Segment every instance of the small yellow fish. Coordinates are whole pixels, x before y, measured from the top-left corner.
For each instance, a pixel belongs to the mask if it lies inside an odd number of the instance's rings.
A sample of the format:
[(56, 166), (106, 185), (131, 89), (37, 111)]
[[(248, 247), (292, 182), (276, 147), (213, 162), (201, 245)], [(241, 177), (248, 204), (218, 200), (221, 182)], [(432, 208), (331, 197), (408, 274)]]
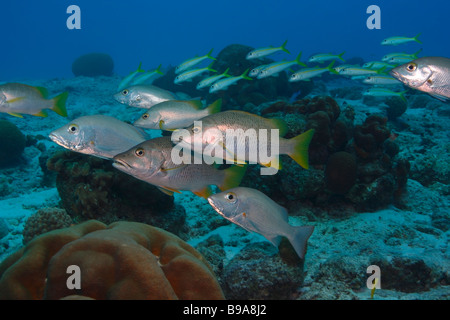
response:
[(43, 117), (47, 117), (48, 115), (45, 109), (50, 109), (63, 117), (67, 117), (67, 113), (65, 104), (68, 96), (67, 91), (51, 99), (48, 99), (48, 93), (46, 88), (40, 87), (35, 87), (19, 83), (8, 83), (6, 84), (0, 85), (0, 112), (7, 113), (13, 116), (23, 118), (22, 114), (28, 114)]

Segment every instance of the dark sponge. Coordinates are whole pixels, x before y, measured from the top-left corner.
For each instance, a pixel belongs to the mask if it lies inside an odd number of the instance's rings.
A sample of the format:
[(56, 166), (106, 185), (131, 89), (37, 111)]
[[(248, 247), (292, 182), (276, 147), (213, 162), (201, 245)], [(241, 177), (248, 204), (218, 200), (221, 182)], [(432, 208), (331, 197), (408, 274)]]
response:
[(72, 71), (75, 76), (86, 76), (90, 77), (103, 76), (110, 76), (113, 74), (114, 64), (113, 60), (110, 55), (103, 53), (89, 53), (79, 57), (73, 62), (72, 67)]
[(26, 145), (26, 137), (15, 124), (6, 120), (0, 120), (0, 167), (12, 166), (18, 163), (17, 161), (21, 155)]

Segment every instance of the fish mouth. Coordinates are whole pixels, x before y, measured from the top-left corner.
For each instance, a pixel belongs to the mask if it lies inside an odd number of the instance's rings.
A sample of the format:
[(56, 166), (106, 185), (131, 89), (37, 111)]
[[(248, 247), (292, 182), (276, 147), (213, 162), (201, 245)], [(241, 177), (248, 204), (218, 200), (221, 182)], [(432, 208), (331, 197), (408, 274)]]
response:
[(224, 216), (222, 208), (218, 208), (220, 207), (215, 203), (213, 198), (212, 197), (214, 196), (209, 196), (207, 199), (207, 200), (213, 209), (222, 216)]
[(113, 167), (114, 167), (122, 171), (127, 171), (131, 170), (132, 167), (125, 161), (120, 159), (112, 159), (115, 161), (112, 163)]
[(57, 144), (65, 148), (69, 148), (68, 144), (59, 136), (55, 134), (51, 133), (50, 132), (49, 137), (50, 139)]

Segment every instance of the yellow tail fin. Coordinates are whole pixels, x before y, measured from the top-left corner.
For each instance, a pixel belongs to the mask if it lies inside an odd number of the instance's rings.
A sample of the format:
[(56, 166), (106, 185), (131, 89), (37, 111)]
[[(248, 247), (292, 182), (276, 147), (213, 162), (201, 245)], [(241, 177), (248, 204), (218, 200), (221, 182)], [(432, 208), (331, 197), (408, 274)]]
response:
[(225, 176), (223, 182), (220, 186), (218, 186), (221, 191), (223, 191), (239, 186), (245, 174), (247, 167), (246, 163), (245, 165), (239, 166), (233, 166), (227, 169), (224, 169), (225, 173)]
[(64, 92), (59, 95), (53, 98), (54, 104), (52, 110), (58, 114), (64, 117), (67, 117), (66, 102), (68, 96), (68, 92)]
[(309, 167), (309, 156), (308, 151), (309, 145), (314, 134), (314, 129), (311, 129), (289, 140), (293, 145), (292, 151), (288, 155), (294, 160), (301, 166), (306, 169), (310, 168)]

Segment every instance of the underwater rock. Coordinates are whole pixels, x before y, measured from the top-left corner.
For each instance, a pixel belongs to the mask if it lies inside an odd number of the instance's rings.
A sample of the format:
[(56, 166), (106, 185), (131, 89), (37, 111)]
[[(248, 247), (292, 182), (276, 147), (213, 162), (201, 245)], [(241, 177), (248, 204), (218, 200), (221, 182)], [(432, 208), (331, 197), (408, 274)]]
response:
[(396, 118), (401, 116), (407, 109), (408, 104), (402, 99), (398, 97), (392, 97), (387, 99), (386, 99), (385, 103), (388, 107), (386, 111), (387, 112), (387, 116), (389, 120), (392, 120)]
[(75, 222), (80, 222), (90, 219), (96, 219), (108, 224), (116, 221), (123, 220), (142, 222), (156, 226), (177, 234), (182, 233), (185, 223), (185, 211), (183, 207), (174, 205), (173, 197), (166, 195), (152, 185), (134, 178), (113, 168), (110, 161), (65, 150), (57, 151), (46, 163), (50, 170), (57, 172), (56, 186), (62, 201), (62, 205)]
[[(179, 238), (168, 232), (145, 224), (133, 222), (117, 222), (108, 226), (96, 220), (91, 220), (72, 227), (53, 231), (45, 234), (32, 241), (25, 247), (11, 255), (0, 264), (0, 299), (61, 299), (75, 294), (81, 296), (98, 300), (145, 299), (149, 300), (168, 299), (224, 299), (223, 293), (208, 263), (196, 250)], [(78, 266), (81, 273), (80, 282), (80, 289), (69, 289), (67, 285), (68, 277), (68, 266)]]
[(44, 150), (39, 157), (39, 165), (43, 173), (43, 176), (41, 182), (41, 186), (46, 187), (54, 187), (56, 184), (56, 178), (57, 174), (55, 171), (49, 170), (47, 166), (47, 162), (54, 154), (56, 150), (61, 150), (59, 149), (61, 148), (52, 146), (52, 147), (47, 150)]
[(8, 235), (9, 231), (8, 225), (7, 224), (4, 219), (0, 218), (0, 239), (1, 239), (7, 235)]
[(266, 242), (259, 242), (250, 244), (243, 248), (226, 266), (223, 273), (221, 282), (223, 291), (227, 299), (236, 300), (245, 300), (264, 299), (269, 300), (294, 299), (298, 288), (303, 282), (304, 276), (303, 269), (303, 265), (301, 261), (294, 263), (284, 261), (277, 248), (270, 243)]
[(335, 300), (339, 299), (344, 300), (350, 300), (354, 299), (354, 295), (352, 291), (356, 291), (366, 287), (367, 275), (360, 271), (362, 270), (366, 270), (368, 264), (361, 261), (357, 257), (336, 255), (333, 255), (321, 263), (314, 275), (309, 290), (301, 290), (301, 293), (299, 297), (300, 300), (316, 300), (320, 299), (325, 300)]
[(426, 291), (440, 284), (445, 285), (449, 285), (449, 279), (446, 279), (445, 273), (437, 273), (435, 269), (427, 265), (422, 259), (415, 257), (394, 257), (391, 259), (385, 258), (374, 261), (373, 264), (378, 266), (382, 270), (382, 276), (381, 281), (383, 289), (392, 290), (396, 290), (407, 293)]
[(325, 171), (326, 184), (328, 189), (337, 194), (343, 194), (347, 193), (356, 181), (357, 175), (357, 165), (355, 157), (351, 154), (345, 151), (341, 151), (331, 155), (328, 160)]
[(68, 215), (64, 209), (56, 208), (42, 208), (28, 218), (25, 224), (23, 232), (23, 243), (26, 244), (36, 237), (40, 235), (48, 232), (53, 230), (60, 229), (68, 227), (73, 223), (72, 218)]
[(220, 281), (224, 266), (224, 261), (226, 258), (226, 253), (225, 253), (223, 240), (220, 235), (212, 235), (205, 240), (197, 244), (196, 249), (210, 264), (220, 284)]
[(26, 145), (26, 138), (25, 136), (16, 125), (9, 121), (5, 120), (0, 120), (0, 167), (13, 166), (18, 164), (18, 161), (24, 150)]
[(113, 76), (114, 62), (110, 55), (103, 53), (89, 53), (79, 57), (73, 62), (72, 67), (72, 71), (75, 76), (97, 77), (98, 76)]

